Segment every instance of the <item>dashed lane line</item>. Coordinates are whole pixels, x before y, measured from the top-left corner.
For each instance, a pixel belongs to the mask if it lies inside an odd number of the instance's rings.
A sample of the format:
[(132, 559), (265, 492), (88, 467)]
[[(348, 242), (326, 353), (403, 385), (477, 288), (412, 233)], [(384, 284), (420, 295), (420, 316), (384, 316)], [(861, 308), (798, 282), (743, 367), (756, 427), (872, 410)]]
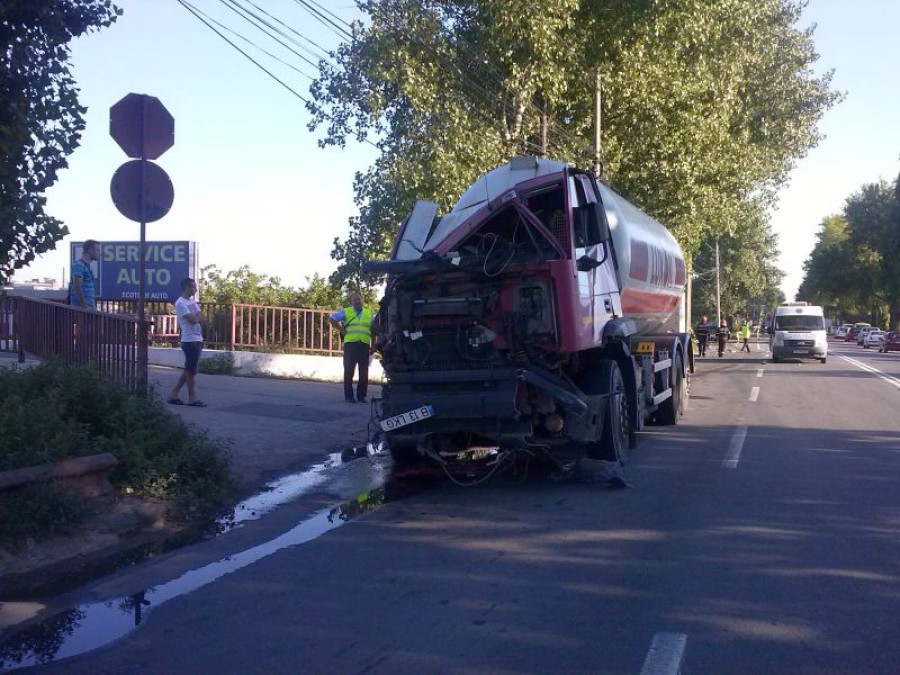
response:
[(639, 675), (678, 675), (681, 671), (687, 640), (687, 635), (682, 633), (672, 633), (662, 632), (654, 635), (651, 645)]
[(764, 369), (758, 369), (757, 372), (756, 377), (758, 378), (762, 378), (764, 373)]
[(748, 427), (745, 425), (736, 428), (727, 453), (725, 458), (722, 463), (722, 468), (737, 468), (738, 463), (746, 436)]

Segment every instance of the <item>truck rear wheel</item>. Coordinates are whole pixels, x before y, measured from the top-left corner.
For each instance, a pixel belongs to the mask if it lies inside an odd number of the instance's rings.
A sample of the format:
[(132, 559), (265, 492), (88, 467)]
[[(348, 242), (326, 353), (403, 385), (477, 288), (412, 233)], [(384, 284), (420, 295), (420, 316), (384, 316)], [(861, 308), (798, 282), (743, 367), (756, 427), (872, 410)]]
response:
[(660, 424), (667, 425), (677, 425), (679, 417), (684, 413), (684, 407), (687, 395), (686, 386), (686, 381), (683, 374), (682, 357), (679, 352), (674, 359), (672, 374), (670, 379), (672, 392), (672, 396), (660, 404), (657, 414), (657, 418)]
[(587, 458), (618, 462), (623, 465), (627, 462), (630, 435), (628, 397), (622, 373), (617, 363), (612, 360), (604, 360), (594, 371), (597, 377), (593, 378), (591, 390), (585, 393), (602, 395), (619, 394), (608, 398), (605, 407), (603, 428), (599, 441), (587, 444), (586, 454)]
[(394, 471), (402, 471), (424, 463), (424, 458), (414, 445), (410, 445), (395, 443), (392, 444), (389, 439), (386, 441), (394, 466)]

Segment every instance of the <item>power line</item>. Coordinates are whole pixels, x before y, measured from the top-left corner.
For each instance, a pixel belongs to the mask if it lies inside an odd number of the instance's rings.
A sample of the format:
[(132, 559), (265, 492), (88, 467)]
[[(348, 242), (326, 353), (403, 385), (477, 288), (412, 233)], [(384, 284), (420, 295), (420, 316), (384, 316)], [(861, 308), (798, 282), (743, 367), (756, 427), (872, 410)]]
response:
[(303, 7), (318, 21), (341, 37), (346, 38), (352, 38), (352, 34), (345, 29), (318, 9), (313, 7), (305, 0), (293, 0), (299, 5)]
[[(202, 12), (185, 0), (174, 0), (177, 2), (237, 51), (297, 98), (308, 105), (313, 105), (312, 102), (275, 75), (247, 53), (216, 28), (212, 23), (205, 18)], [(378, 145), (367, 138), (357, 138), (362, 142), (366, 143), (377, 149), (380, 149)]]
[(278, 83), (299, 99), (305, 103), (310, 104), (310, 101), (295, 90), (275, 75), (243, 50), (222, 33), (202, 16), (200, 14), (198, 10), (185, 0), (175, 0), (181, 5), (225, 41)]
[[(302, 55), (263, 27), (266, 26), (277, 34), (281, 35), (298, 46), (308, 51), (308, 49), (300, 45), (294, 40), (257, 15), (243, 7), (233, 0), (218, 0), (221, 4), (234, 12), (240, 17), (281, 45), (286, 49), (302, 60), (316, 68), (320, 66)], [(264, 25), (260, 25), (249, 18), (248, 15), (257, 21)]]
[[(302, 45), (281, 31), (244, 8), (240, 8), (278, 33), (295, 44), (302, 49), (316, 58), (328, 60), (331, 56), (328, 50), (282, 21), (259, 6), (250, 0), (243, 0), (291, 32), (310, 44), (316, 47), (324, 56), (317, 54), (312, 50)], [(229, 0), (232, 4), (236, 4), (235, 0)]]
[[(243, 40), (266, 55), (314, 82), (316, 77), (312, 76), (301, 70), (292, 64), (282, 59), (276, 55), (268, 51), (245, 36), (228, 27), (197, 8), (192, 8), (211, 22), (214, 23), (224, 30)], [(318, 65), (307, 60), (307, 62), (316, 67)]]

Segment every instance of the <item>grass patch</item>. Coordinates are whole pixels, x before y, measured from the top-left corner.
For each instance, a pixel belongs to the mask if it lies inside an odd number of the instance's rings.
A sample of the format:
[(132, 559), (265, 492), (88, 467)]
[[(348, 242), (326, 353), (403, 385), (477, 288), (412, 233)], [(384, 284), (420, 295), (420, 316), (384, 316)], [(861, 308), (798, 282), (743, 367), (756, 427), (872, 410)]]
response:
[[(0, 471), (51, 463), (67, 458), (110, 452), (120, 461), (110, 474), (110, 480), (118, 493), (165, 500), (171, 505), (175, 517), (188, 523), (211, 518), (228, 498), (233, 486), (227, 455), (227, 446), (169, 413), (157, 396), (139, 397), (122, 387), (102, 379), (91, 369), (67, 367), (57, 362), (51, 362), (18, 371), (0, 369)], [(0, 491), (0, 545), (19, 545), (28, 538), (38, 539), (55, 535), (79, 521), (90, 507), (86, 499), (82, 510), (72, 503), (73, 498), (45, 486), (33, 486), (30, 490)], [(5, 514), (17, 512), (16, 521), (31, 522), (30, 529), (12, 523)]]
[(198, 371), (203, 374), (220, 375), (233, 375), (235, 362), (234, 355), (230, 352), (226, 352), (202, 359), (198, 362)]

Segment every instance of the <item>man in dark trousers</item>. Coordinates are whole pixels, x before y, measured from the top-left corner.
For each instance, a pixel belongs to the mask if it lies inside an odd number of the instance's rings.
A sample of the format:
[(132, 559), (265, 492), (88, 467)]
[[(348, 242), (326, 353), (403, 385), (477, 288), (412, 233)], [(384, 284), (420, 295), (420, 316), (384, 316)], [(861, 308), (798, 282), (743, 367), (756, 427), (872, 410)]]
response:
[(718, 356), (723, 357), (728, 339), (730, 335), (730, 332), (726, 320), (722, 319), (716, 334), (718, 345)]
[[(345, 401), (349, 403), (358, 402), (363, 403), (367, 402), (368, 371), (372, 330), (373, 314), (370, 309), (363, 307), (362, 299), (359, 292), (355, 292), (351, 295), (350, 306), (334, 311), (329, 318), (329, 323), (337, 329), (343, 338), (344, 389)], [(359, 376), (355, 400), (354, 400), (352, 383), (354, 372), (358, 366)]]
[(708, 323), (708, 317), (705, 315), (701, 315), (701, 321), (695, 326), (695, 333), (698, 343), (699, 356), (704, 357), (706, 353), (708, 342), (711, 332), (711, 328)]

